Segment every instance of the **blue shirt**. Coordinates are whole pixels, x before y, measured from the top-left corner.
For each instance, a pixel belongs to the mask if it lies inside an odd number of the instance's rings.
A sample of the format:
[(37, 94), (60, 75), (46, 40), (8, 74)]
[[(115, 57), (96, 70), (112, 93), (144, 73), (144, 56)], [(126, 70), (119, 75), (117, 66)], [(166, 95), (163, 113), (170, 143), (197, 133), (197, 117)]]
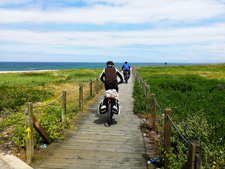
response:
[(124, 64), (122, 68), (124, 69), (122, 70), (129, 70), (130, 68), (131, 67), (127, 64)]

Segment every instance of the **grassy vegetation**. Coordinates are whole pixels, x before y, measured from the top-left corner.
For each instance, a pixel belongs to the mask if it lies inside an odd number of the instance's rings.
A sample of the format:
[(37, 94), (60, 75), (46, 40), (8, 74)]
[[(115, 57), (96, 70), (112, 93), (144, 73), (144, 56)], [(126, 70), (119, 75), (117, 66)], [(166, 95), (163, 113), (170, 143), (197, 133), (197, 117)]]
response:
[[(25, 102), (33, 102), (34, 106), (39, 105), (44, 105), (53, 101), (60, 96), (63, 90), (69, 92), (73, 91), (79, 87), (79, 83), (86, 84), (92, 79), (93, 80), (100, 75), (102, 69), (78, 69), (74, 70), (64, 70), (36, 73), (14, 73), (0, 74), (0, 138), (1, 143), (4, 143), (10, 141), (20, 149), (24, 147), (25, 139), (25, 131), (24, 106), (23, 106)], [(59, 100), (50, 105), (46, 107), (38, 108), (34, 108), (34, 114), (43, 127), (49, 135), (52, 140), (55, 141), (63, 139), (64, 128), (61, 119), (61, 98)], [(70, 95), (67, 95), (67, 124), (69, 125), (71, 118), (75, 116), (78, 111), (78, 91)], [(35, 145), (36, 147), (43, 142), (42, 138), (35, 132)], [(84, 87), (84, 93), (85, 99), (88, 99), (89, 93), (89, 85), (86, 87)]]
[[(95, 78), (100, 75), (101, 69), (77, 69), (75, 70), (65, 70), (49, 72), (39, 73), (18, 73), (0, 74), (0, 112), (4, 109), (15, 109), (19, 107), (25, 103), (29, 101), (34, 102), (41, 102), (51, 98), (58, 95), (58, 89), (67, 84), (70, 85), (74, 85), (75, 83), (79, 84), (81, 82), (86, 82), (91, 79)], [(65, 90), (71, 90), (66, 88)]]
[[(156, 98), (158, 103), (163, 109), (168, 108), (172, 109), (172, 119), (178, 128), (187, 140), (198, 140), (201, 142), (203, 149), (203, 160), (202, 164), (203, 168), (220, 168), (225, 166), (225, 140), (224, 142), (225, 137), (224, 133), (225, 129), (225, 98), (224, 100), (225, 92), (225, 64), (219, 64), (215, 65), (190, 66), (168, 67), (149, 67), (137, 69), (144, 81), (147, 80), (147, 84), (151, 85), (151, 93), (156, 94)], [(188, 147), (173, 128), (172, 146), (173, 145), (172, 151), (173, 153), (170, 158), (171, 162), (171, 168), (180, 168), (187, 158), (186, 153)], [(145, 102), (141, 102), (139, 89), (138, 85), (136, 83), (135, 88), (134, 96), (136, 99), (135, 112), (142, 114), (146, 113), (145, 106)], [(160, 122), (161, 115), (161, 111), (158, 111), (158, 119)], [(159, 125), (163, 126), (163, 123)]]

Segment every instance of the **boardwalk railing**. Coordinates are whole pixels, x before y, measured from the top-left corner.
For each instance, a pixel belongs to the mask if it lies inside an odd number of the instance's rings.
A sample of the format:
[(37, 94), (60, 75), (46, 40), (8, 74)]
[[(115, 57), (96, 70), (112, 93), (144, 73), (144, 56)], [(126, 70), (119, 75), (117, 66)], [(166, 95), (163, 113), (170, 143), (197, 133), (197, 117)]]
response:
[(25, 118), (26, 138), (26, 160), (27, 164), (31, 164), (34, 156), (34, 132), (33, 128), (35, 128), (39, 135), (44, 139), (46, 143), (50, 144), (52, 142), (50, 138), (36, 118), (33, 113), (33, 109), (41, 107), (45, 107), (50, 105), (61, 99), (61, 120), (65, 128), (66, 126), (66, 122), (67, 116), (66, 118), (67, 107), (66, 109), (67, 101), (67, 95), (79, 93), (78, 99), (79, 109), (83, 111), (84, 105), (84, 100), (90, 98), (92, 98), (94, 94), (98, 94), (98, 92), (102, 89), (103, 85), (99, 80), (98, 77), (94, 80), (90, 80), (87, 84), (79, 84), (79, 88), (78, 88), (71, 92), (62, 91), (62, 94), (57, 98), (53, 101), (47, 104), (43, 105), (39, 105), (35, 106), (32, 102), (29, 102), (25, 103)]
[[(164, 134), (164, 148), (165, 152), (164, 157), (165, 157), (164, 164), (164, 168), (167, 169), (170, 167), (169, 154), (171, 147), (171, 126), (173, 126), (178, 133), (180, 137), (184, 140), (188, 147), (188, 159), (187, 163), (183, 165), (182, 169), (199, 169), (201, 168), (202, 150), (200, 142), (196, 140), (187, 141), (185, 138), (178, 129), (174, 123), (172, 119), (172, 111), (169, 109), (162, 109), (158, 104), (156, 100), (156, 95), (151, 93), (150, 89), (150, 85), (147, 85), (146, 81), (144, 81), (134, 67), (133, 66), (132, 71), (133, 75), (135, 79), (136, 80), (137, 80), (146, 98), (146, 110), (150, 110), (150, 106), (151, 108), (152, 129), (152, 130), (156, 132), (156, 106), (158, 107), (161, 112), (165, 114), (165, 118), (164, 119), (165, 123)], [(150, 104), (150, 100), (151, 98), (151, 102)]]

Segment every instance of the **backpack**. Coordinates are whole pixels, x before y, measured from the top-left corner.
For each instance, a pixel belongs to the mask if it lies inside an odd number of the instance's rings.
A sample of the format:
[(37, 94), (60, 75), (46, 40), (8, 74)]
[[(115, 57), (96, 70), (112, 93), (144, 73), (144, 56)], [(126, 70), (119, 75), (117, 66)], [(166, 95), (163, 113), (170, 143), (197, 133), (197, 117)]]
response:
[(113, 67), (108, 67), (106, 68), (105, 69), (105, 82), (115, 82), (116, 83), (117, 82), (117, 78), (116, 69)]

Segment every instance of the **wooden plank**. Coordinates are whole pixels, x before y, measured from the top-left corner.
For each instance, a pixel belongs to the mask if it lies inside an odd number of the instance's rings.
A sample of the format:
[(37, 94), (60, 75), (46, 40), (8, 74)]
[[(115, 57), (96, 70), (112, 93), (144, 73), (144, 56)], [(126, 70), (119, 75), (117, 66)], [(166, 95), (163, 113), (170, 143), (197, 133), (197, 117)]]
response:
[(33, 125), (36, 130), (45, 141), (49, 144), (52, 142), (50, 138), (43, 128), (41, 124), (37, 121), (36, 117), (33, 115)]

